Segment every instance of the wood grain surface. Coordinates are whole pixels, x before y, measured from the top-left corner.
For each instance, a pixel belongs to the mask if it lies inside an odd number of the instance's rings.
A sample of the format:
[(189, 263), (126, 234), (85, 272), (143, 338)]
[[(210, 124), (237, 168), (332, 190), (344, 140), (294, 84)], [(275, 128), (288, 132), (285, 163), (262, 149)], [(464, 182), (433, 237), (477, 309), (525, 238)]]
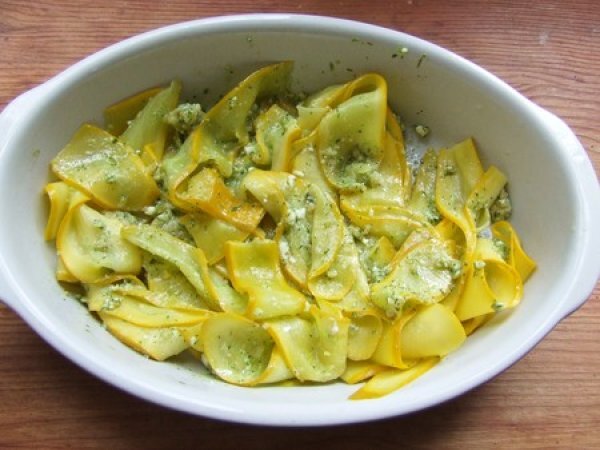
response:
[[(304, 429), (262, 428), (237, 425), (189, 416), (140, 401), (97, 380), (51, 349), (10, 310), (0, 304), (0, 448), (199, 448), (210, 449), (325, 448), (349, 450), (371, 448), (600, 448), (600, 289), (598, 285), (586, 305), (561, 323), (535, 350), (496, 379), (446, 404), (410, 416), (360, 425)], [(597, 0), (497, 1), (370, 0), (366, 1), (302, 0), (152, 1), (0, 0), (0, 109), (20, 93), (44, 81), (89, 54), (132, 35), (161, 26), (195, 18), (246, 12), (289, 12), (321, 14), (356, 19), (408, 32), (453, 50), (498, 75), (528, 97), (563, 118), (575, 130), (600, 173), (600, 4)]]

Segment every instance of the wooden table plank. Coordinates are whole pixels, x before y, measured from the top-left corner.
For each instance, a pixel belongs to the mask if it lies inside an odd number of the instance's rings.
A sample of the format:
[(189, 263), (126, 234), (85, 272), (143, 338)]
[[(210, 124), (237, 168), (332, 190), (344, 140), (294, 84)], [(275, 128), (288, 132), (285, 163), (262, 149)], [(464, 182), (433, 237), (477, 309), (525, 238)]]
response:
[[(257, 428), (196, 418), (143, 402), (94, 379), (50, 348), (9, 309), (0, 307), (0, 448), (192, 448), (343, 448), (347, 450), (367, 448), (484, 448), (600, 448), (600, 289), (598, 285), (585, 306), (561, 323), (532, 353), (494, 380), (453, 401), (412, 416), (359, 425), (327, 428), (295, 429)], [(129, 36), (167, 24), (214, 15), (248, 12), (290, 12), (323, 14), (360, 20), (408, 32), (442, 45), (487, 68), (533, 100), (565, 119), (585, 145), (596, 169), (600, 173), (600, 6), (596, 0), (527, 2), (515, 0), (479, 1), (332, 1), (247, 0), (218, 2), (183, 0), (156, 2), (145, 0), (111, 2), (64, 0), (40, 0), (30, 3), (17, 0), (1, 0), (0, 7), (0, 108), (21, 92), (39, 84), (85, 56)]]

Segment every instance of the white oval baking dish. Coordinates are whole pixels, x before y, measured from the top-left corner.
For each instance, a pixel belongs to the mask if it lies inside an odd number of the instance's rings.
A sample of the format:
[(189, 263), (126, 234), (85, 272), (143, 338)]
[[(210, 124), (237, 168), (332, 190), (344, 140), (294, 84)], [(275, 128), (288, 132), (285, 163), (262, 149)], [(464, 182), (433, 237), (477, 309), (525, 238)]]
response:
[[(182, 411), (225, 420), (267, 425), (322, 425), (357, 422), (410, 413), (450, 399), (490, 379), (520, 359), (561, 320), (581, 305), (592, 291), (600, 273), (600, 195), (597, 178), (582, 146), (564, 122), (537, 106), (486, 71), (452, 53), (420, 39), (391, 30), (345, 20), (308, 16), (276, 14), (220, 17), (174, 25), (134, 37), (88, 57), (47, 82), (12, 101), (0, 116), (0, 297), (52, 346), (92, 374), (136, 396)], [(187, 97), (200, 92), (199, 100), (207, 105), (253, 69), (270, 62), (294, 59), (296, 87), (310, 91), (367, 71), (378, 71), (388, 80), (391, 105), (409, 123), (425, 123), (433, 130), (428, 145), (448, 145), (474, 135), (485, 164), (493, 163), (508, 174), (515, 209), (513, 221), (528, 252), (536, 259), (540, 267), (525, 287), (524, 301), (515, 311), (503, 313), (468, 339), (464, 346), (414, 383), (382, 399), (350, 402), (346, 397), (357, 388), (336, 383), (321, 386), (242, 388), (221, 383), (187, 360), (160, 363), (148, 360), (116, 341), (78, 302), (66, 297), (54, 279), (54, 250), (42, 239), (47, 208), (42, 189), (48, 178), (48, 163), (83, 121), (100, 121), (103, 107), (136, 91), (180, 77)], [(398, 48), (406, 48), (408, 52), (398, 57)]]

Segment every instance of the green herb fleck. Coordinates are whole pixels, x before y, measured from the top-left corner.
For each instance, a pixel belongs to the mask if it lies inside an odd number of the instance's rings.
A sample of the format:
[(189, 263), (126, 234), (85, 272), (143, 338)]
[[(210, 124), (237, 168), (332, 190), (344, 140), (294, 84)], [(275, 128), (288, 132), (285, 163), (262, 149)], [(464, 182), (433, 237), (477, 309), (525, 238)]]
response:
[(506, 307), (505, 306), (504, 304), (499, 302), (496, 300), (495, 300), (492, 305), (492, 309), (497, 312), (502, 310)]

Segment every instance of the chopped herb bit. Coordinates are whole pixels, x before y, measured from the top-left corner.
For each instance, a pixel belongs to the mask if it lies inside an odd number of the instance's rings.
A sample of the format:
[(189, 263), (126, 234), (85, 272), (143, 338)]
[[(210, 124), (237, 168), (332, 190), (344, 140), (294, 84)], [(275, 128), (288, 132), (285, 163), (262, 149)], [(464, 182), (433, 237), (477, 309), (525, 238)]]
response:
[(415, 126), (415, 132), (422, 138), (427, 137), (425, 136), (429, 135), (430, 131), (429, 127), (420, 124)]
[(512, 203), (506, 188), (503, 188), (495, 201), (490, 208), (491, 219), (493, 223), (504, 220), (510, 219), (512, 212)]
[(494, 238), (496, 239), (493, 239), (493, 243), (496, 249), (502, 258), (502, 259), (506, 261), (508, 260), (509, 252), (509, 248), (502, 240), (498, 239)]
[(505, 305), (504, 304), (499, 302), (496, 299), (492, 305), (492, 309), (497, 312), (502, 310), (505, 309)]

